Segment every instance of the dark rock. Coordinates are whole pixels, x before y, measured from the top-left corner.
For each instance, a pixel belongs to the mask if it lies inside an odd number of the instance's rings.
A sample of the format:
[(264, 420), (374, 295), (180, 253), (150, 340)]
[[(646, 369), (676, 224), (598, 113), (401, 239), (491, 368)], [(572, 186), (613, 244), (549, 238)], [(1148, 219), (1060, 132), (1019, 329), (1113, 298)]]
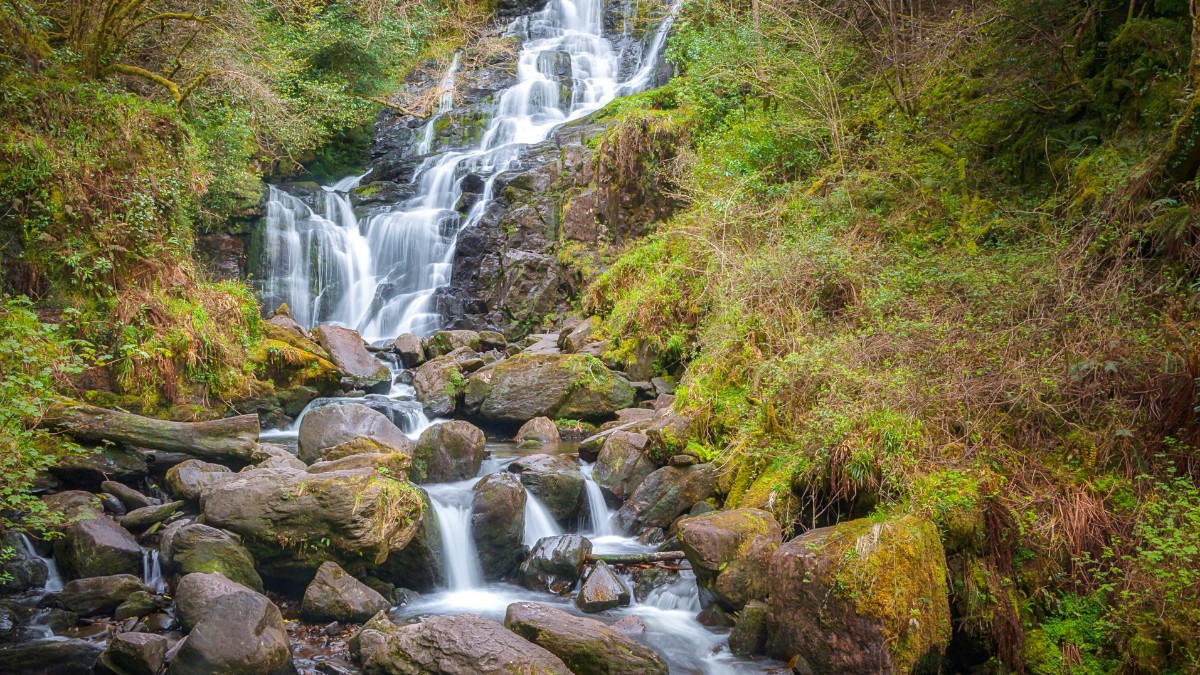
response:
[(148, 475), (148, 467), (145, 456), (138, 451), (120, 446), (109, 446), (102, 448), (97, 448), (80, 455), (68, 453), (56, 464), (51, 468), (51, 472), (66, 484), (91, 489), (98, 489), (102, 483), (108, 480), (137, 481)]
[(623, 431), (614, 431), (607, 438), (598, 454), (593, 472), (594, 478), (606, 494), (620, 501), (628, 499), (640, 485), (656, 468), (652, 460), (644, 454), (643, 450), (649, 440), (645, 435)]
[(538, 454), (521, 457), (509, 464), (508, 471), (518, 475), (522, 484), (543, 502), (547, 509), (556, 520), (563, 521), (578, 515), (583, 499), (584, 479), (577, 462), (572, 455), (556, 455)]
[(628, 605), (630, 601), (630, 593), (623, 583), (605, 562), (599, 561), (590, 570), (584, 579), (575, 601), (577, 606), (584, 612), (593, 613), (607, 610), (620, 606)]
[(225, 532), (203, 524), (187, 524), (176, 530), (171, 537), (163, 536), (160, 553), (162, 560), (183, 574), (199, 573), (219, 573), (232, 581), (262, 592), (263, 588), (262, 581), (254, 566), (254, 560), (246, 548)]
[(702, 625), (712, 628), (727, 629), (734, 625), (734, 619), (720, 605), (712, 604), (701, 611), (697, 616), (697, 621)]
[(699, 460), (695, 456), (684, 454), (679, 454), (671, 457), (669, 461), (669, 466), (680, 468), (685, 468), (699, 463)]
[(782, 541), (780, 527), (770, 513), (753, 509), (738, 509), (718, 512), (684, 520), (679, 527), (678, 537), (682, 549), (692, 566), (699, 586), (710, 593), (722, 607), (730, 611), (739, 610), (747, 601), (765, 598), (768, 592), (767, 574), (772, 556)]
[(90, 675), (94, 664), (104, 648), (94, 643), (78, 639), (56, 639), (26, 643), (0, 648), (0, 672), (27, 675)]
[(559, 594), (569, 591), (575, 584), (584, 568), (585, 560), (592, 550), (592, 545), (589, 540), (577, 534), (567, 534), (553, 537), (545, 537), (537, 541), (528, 557), (521, 565), (521, 574), (524, 585), (530, 589)]
[(454, 420), (431, 426), (423, 432), (416, 444), (413, 456), (414, 468), (411, 473), (413, 481), (419, 483), (442, 483), (468, 479), (477, 475), (485, 455), (486, 437), (482, 430), (465, 421)]
[(140, 573), (142, 558), (141, 548), (131, 534), (107, 516), (93, 513), (92, 517), (80, 516), (84, 519), (69, 523), (63, 528), (64, 536), (54, 543), (55, 558), (63, 574), (68, 578), (78, 578)]
[(728, 643), (731, 653), (742, 657), (760, 654), (764, 652), (766, 641), (766, 625), (767, 603), (757, 600), (752, 600), (745, 605), (739, 614), (735, 625), (730, 635)]
[(326, 562), (319, 568), (315, 577), (306, 590), (303, 599), (301, 609), (302, 616), (311, 621), (333, 621), (349, 623), (363, 623), (379, 612), (390, 609), (390, 604), (382, 595), (348, 574), (334, 562)]
[(525, 490), (516, 478), (506, 473), (495, 473), (487, 476), (475, 486), (471, 509), (471, 520), (472, 532), (484, 576), (488, 579), (501, 579), (511, 576), (517, 569), (524, 551), (523, 543), (526, 496)]
[(528, 443), (539, 445), (557, 444), (560, 440), (560, 436), (557, 426), (549, 418), (539, 417), (531, 420), (522, 425), (514, 438), (517, 443), (522, 444)]
[(298, 436), (298, 458), (309, 464), (321, 459), (337, 459), (358, 452), (380, 452), (378, 448), (368, 449), (358, 446), (341, 448), (337, 453), (329, 454), (330, 450), (359, 439), (367, 439), (407, 454), (412, 454), (412, 442), (394, 423), (381, 413), (365, 405), (357, 403), (338, 403), (318, 407), (306, 413), (301, 421)]
[(150, 614), (161, 608), (158, 599), (148, 591), (136, 591), (122, 602), (113, 613), (114, 620), (119, 621), (135, 617), (139, 618)]
[(9, 578), (0, 585), (0, 593), (7, 594), (17, 594), (33, 589), (40, 589), (45, 585), (48, 574), (47, 566), (41, 558), (27, 550), (19, 535), (11, 534), (3, 539), (0, 546), (8, 546), (12, 552), (11, 556), (4, 564), (4, 571), (9, 574)]
[(359, 642), (364, 675), (380, 675), (398, 673), (442, 673), (448, 675), (569, 675), (570, 671), (560, 659), (545, 649), (523, 639), (495, 621), (473, 614), (461, 614), (452, 616), (435, 616), (421, 623), (398, 627), (389, 625), (362, 631)]
[(138, 491), (121, 483), (114, 481), (103, 481), (100, 486), (101, 489), (117, 498), (127, 509), (134, 510), (152, 505), (153, 503), (150, 498)]
[(196, 237), (195, 247), (197, 256), (214, 280), (237, 281), (245, 278), (248, 267), (247, 243), (243, 237), (225, 233), (214, 233)]
[(666, 675), (668, 671), (667, 665), (655, 652), (620, 632), (598, 621), (573, 615), (558, 609), (535, 603), (520, 602), (509, 605), (506, 613), (505, 626), (522, 637), (558, 656), (575, 675), (655, 674)]
[(190, 459), (170, 468), (166, 473), (165, 480), (169, 491), (176, 497), (194, 501), (198, 501), (204, 487), (229, 478), (233, 475), (232, 470), (225, 466), (196, 459)]
[(701, 464), (686, 468), (664, 467), (648, 475), (614, 516), (614, 523), (617, 528), (627, 532), (639, 531), (646, 527), (667, 527), (680, 515), (686, 512), (696, 503), (707, 499), (715, 493), (717, 480), (717, 470), (710, 464)]
[(101, 663), (111, 671), (123, 675), (157, 675), (164, 665), (168, 648), (168, 640), (164, 636), (148, 633), (130, 632), (116, 634), (111, 637), (107, 648), (100, 657)]
[(274, 675), (294, 672), (289, 640), (282, 617), (277, 607), (263, 595), (216, 574), (188, 574), (181, 579), (176, 590), (177, 611), (184, 626), (190, 629), (186, 640), (172, 660), (169, 670), (170, 675), (197, 675), (213, 673), (227, 673), (231, 675)]
[(150, 591), (138, 577), (128, 574), (93, 577), (72, 580), (66, 583), (58, 597), (65, 608), (84, 616), (91, 616), (101, 614), (110, 614), (132, 594), (139, 591), (146, 592)]

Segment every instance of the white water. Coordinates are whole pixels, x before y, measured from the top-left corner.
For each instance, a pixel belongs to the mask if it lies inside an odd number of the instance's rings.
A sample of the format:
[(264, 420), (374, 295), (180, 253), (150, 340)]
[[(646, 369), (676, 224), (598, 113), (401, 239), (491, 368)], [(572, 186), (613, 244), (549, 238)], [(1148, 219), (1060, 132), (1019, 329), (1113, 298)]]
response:
[(20, 534), (20, 539), (27, 554), (42, 561), (46, 567), (47, 571), (47, 578), (42, 590), (46, 592), (62, 591), (64, 585), (63, 580), (53, 557), (43, 557), (37, 552), (28, 536), (24, 534)]
[[(543, 141), (562, 123), (588, 115), (619, 96), (638, 92), (651, 82), (671, 19), (662, 22), (636, 73), (625, 82), (618, 81), (620, 58), (603, 32), (603, 0), (551, 0), (543, 10), (514, 21), (508, 32), (524, 40), (517, 61), (517, 82), (498, 96), (493, 115), (480, 141), (473, 147), (441, 150), (422, 163), (414, 177), (415, 195), (388, 211), (357, 220), (348, 195), (362, 177), (349, 177), (325, 189), (323, 212), (317, 213), (295, 197), (273, 187), (268, 194), (262, 291), (267, 302), (287, 302), (299, 324), (333, 323), (357, 329), (368, 341), (391, 339), (404, 332), (427, 334), (437, 329), (441, 320), (431, 302), (437, 289), (449, 283), (457, 232), (476, 223), (490, 201), (496, 176), (518, 158), (525, 147)], [(443, 93), (414, 150), (420, 156), (434, 148), (437, 120), (453, 108), (457, 55), (440, 84)], [(484, 194), (465, 216), (456, 210), (462, 197), (462, 178), (470, 172), (485, 177)], [(571, 71), (570, 100), (561, 100), (560, 85), (552, 69), (562, 54), (569, 56)]]
[(443, 556), (445, 578), (444, 583), (450, 591), (466, 591), (482, 585), (482, 573), (471, 529), (471, 502), (474, 486), (478, 479), (460, 482), (425, 486), (438, 519)]
[(593, 472), (594, 464), (583, 463), (580, 468), (585, 480), (585, 491), (588, 505), (590, 524), (590, 537), (609, 537), (614, 534), (611, 524), (611, 513), (600, 487), (593, 478)]
[(561, 535), (563, 532), (545, 505), (530, 491), (526, 489), (526, 500), (523, 542), (526, 546), (533, 546), (540, 538)]
[(163, 576), (160, 562), (158, 549), (142, 547), (142, 579), (144, 584), (149, 587), (156, 593), (163, 593), (166, 589), (166, 584)]

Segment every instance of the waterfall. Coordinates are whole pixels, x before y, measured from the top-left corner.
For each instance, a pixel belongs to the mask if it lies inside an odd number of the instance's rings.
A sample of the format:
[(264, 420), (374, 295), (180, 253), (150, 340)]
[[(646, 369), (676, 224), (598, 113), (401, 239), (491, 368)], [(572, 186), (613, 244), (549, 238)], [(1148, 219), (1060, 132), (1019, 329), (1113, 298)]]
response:
[[(425, 335), (440, 327), (440, 317), (432, 304), (437, 289), (449, 283), (458, 232), (477, 223), (493, 196), (495, 178), (519, 158), (524, 148), (547, 139), (559, 125), (592, 113), (620, 95), (634, 94), (650, 84), (671, 19), (661, 23), (635, 74), (624, 82), (618, 81), (620, 58), (603, 32), (603, 0), (550, 0), (542, 10), (513, 21), (507, 33), (523, 39), (517, 62), (517, 82), (497, 95), (493, 113), (479, 142), (473, 147), (440, 149), (420, 164), (413, 178), (413, 194), (387, 211), (357, 220), (348, 195), (362, 177), (351, 177), (325, 188), (324, 213), (319, 214), (295, 196), (272, 187), (268, 196), (262, 276), (265, 303), (287, 302), (297, 323), (310, 327), (318, 323), (334, 323), (357, 329), (368, 341), (390, 339), (405, 331)], [(439, 85), (442, 93), (413, 150), (419, 157), (434, 149), (437, 121), (454, 107), (453, 90), (459, 63), (457, 54)], [(458, 211), (463, 193), (462, 180), (469, 172), (484, 178), (483, 196), (464, 214)], [(569, 61), (569, 87), (567, 81), (565, 61)]]
[(590, 521), (590, 532), (593, 537), (601, 537), (612, 536), (614, 533), (611, 526), (611, 513), (600, 487), (593, 478), (594, 464), (582, 463), (581, 470), (585, 480), (585, 492), (588, 505)]
[(471, 529), (471, 501), (473, 480), (462, 483), (426, 486), (432, 506), (438, 518), (445, 573), (445, 583), (448, 589), (455, 591), (467, 590), (480, 586), (482, 582), (482, 573)]
[(166, 589), (166, 584), (162, 573), (159, 556), (159, 552), (157, 549), (142, 547), (142, 575), (143, 583), (150, 588), (156, 593), (163, 593)]
[(526, 488), (526, 501), (523, 543), (528, 546), (532, 546), (540, 539), (544, 537), (561, 535), (563, 532), (545, 505), (530, 491)]
[(53, 557), (43, 557), (36, 551), (30, 538), (24, 534), (20, 534), (20, 539), (27, 554), (42, 561), (47, 569), (47, 578), (42, 590), (46, 592), (54, 592), (63, 590), (64, 583), (55, 561)]

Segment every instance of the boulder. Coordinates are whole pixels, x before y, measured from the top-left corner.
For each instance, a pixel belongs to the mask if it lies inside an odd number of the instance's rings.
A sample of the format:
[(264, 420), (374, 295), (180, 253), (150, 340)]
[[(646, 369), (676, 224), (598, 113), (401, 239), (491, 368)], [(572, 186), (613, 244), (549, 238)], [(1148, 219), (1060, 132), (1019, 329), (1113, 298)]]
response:
[(731, 652), (736, 656), (743, 657), (760, 654), (764, 652), (766, 640), (766, 618), (768, 607), (765, 602), (758, 600), (753, 600), (746, 603), (739, 614), (736, 622), (729, 636), (728, 645)]
[(594, 478), (605, 493), (620, 501), (624, 501), (629, 498), (646, 477), (655, 471), (656, 467), (653, 461), (643, 453), (649, 439), (644, 434), (621, 431), (616, 431), (607, 437), (597, 457), (593, 473)]
[(436, 483), (457, 481), (475, 477), (478, 473), (485, 455), (486, 437), (482, 430), (465, 421), (454, 420), (431, 426), (424, 431), (417, 442), (414, 451), (414, 467), (411, 478), (418, 483)]
[(526, 497), (525, 489), (513, 475), (501, 472), (488, 475), (475, 486), (471, 509), (471, 528), (483, 573), (486, 579), (500, 579), (508, 577), (515, 572), (524, 552), (523, 543)]
[(593, 339), (593, 335), (597, 327), (598, 321), (595, 317), (590, 317), (571, 328), (561, 331), (556, 344), (563, 353), (578, 353)]
[(403, 550), (392, 553), (384, 563), (376, 566), (371, 570), (371, 574), (386, 582), (392, 583), (414, 591), (423, 592), (431, 591), (444, 581), (443, 555), (440, 531), (440, 522), (425, 490), (419, 490), (423, 503), (422, 513), (415, 536)]
[(596, 620), (577, 616), (545, 605), (528, 602), (516, 602), (507, 607), (505, 626), (520, 636), (558, 656), (575, 675), (668, 675), (668, 666), (654, 651), (622, 633)]
[(694, 504), (707, 499), (715, 493), (717, 485), (717, 470), (710, 464), (700, 464), (685, 468), (665, 467), (657, 470), (647, 476), (614, 516), (614, 525), (620, 530), (628, 532), (639, 532), (648, 527), (668, 527), (677, 517), (691, 509)]
[(419, 365), (425, 361), (424, 351), (420, 340), (416, 335), (409, 333), (405, 333), (396, 338), (393, 344), (393, 351), (398, 355), (402, 365), (406, 368), (413, 368)]
[(461, 614), (450, 616), (435, 616), (421, 623), (400, 627), (379, 625), (360, 634), (359, 646), (364, 675), (390, 675), (402, 673), (440, 673), (446, 675), (567, 675), (571, 672), (559, 658), (545, 649), (523, 639), (495, 621), (473, 614)]
[(494, 331), (479, 331), (480, 344), (478, 348), (482, 351), (493, 350), (503, 351), (507, 348), (508, 343), (505, 337), (502, 333)]
[(277, 445), (269, 444), (260, 444), (251, 457), (255, 463), (249, 468), (279, 468), (304, 470), (307, 465), (294, 454), (286, 449)]
[(157, 675), (164, 665), (168, 648), (168, 641), (166, 637), (149, 633), (129, 632), (115, 634), (111, 637), (107, 648), (100, 656), (100, 663), (110, 671), (124, 675)]
[(60, 594), (60, 600), (65, 608), (82, 616), (92, 616), (102, 614), (110, 614), (132, 594), (139, 591), (147, 592), (151, 590), (143, 584), (139, 577), (129, 574), (110, 575), (71, 580), (65, 584)]
[(332, 461), (319, 461), (306, 468), (307, 473), (323, 473), (348, 470), (367, 469), (378, 471), (398, 481), (406, 481), (412, 461), (409, 455), (396, 452), (390, 452), (383, 454), (356, 454)]
[(606, 563), (602, 561), (598, 561), (587, 574), (575, 599), (576, 604), (583, 612), (592, 613), (608, 610), (620, 606), (628, 605), (630, 601), (630, 593), (624, 584)]
[(771, 557), (782, 542), (781, 529), (769, 512), (752, 509), (737, 509), (717, 512), (683, 520), (678, 529), (678, 540), (695, 573), (698, 585), (727, 611), (738, 611), (747, 601), (766, 598), (769, 588), (766, 582)]
[(354, 385), (359, 388), (368, 388), (390, 379), (390, 371), (387, 366), (368, 352), (365, 343), (357, 332), (351, 329), (329, 325), (320, 325), (313, 329), (313, 336), (329, 355), (332, 362), (348, 376), (354, 380)]
[(415, 535), (424, 505), (420, 495), (411, 485), (394, 480), (373, 470), (349, 470), (315, 474), (281, 469), (255, 469), (205, 489), (202, 501), (206, 523), (239, 534), (264, 575), (305, 583), (322, 563), (330, 559), (353, 573), (384, 562), (391, 553), (402, 550)]
[(143, 530), (155, 524), (163, 521), (175, 515), (184, 504), (184, 501), (175, 501), (159, 505), (152, 505), (139, 508), (129, 512), (120, 520), (123, 527), (133, 530)]
[(93, 667), (103, 648), (98, 644), (79, 639), (55, 639), (23, 643), (0, 648), (0, 672), (26, 675), (92, 675)]
[(26, 548), (25, 542), (21, 540), (21, 535), (10, 534), (0, 540), (0, 548), (7, 547), (11, 552), (10, 556), (4, 563), (4, 571), (8, 573), (8, 578), (0, 583), (0, 594), (17, 594), (34, 589), (40, 589), (45, 585), (48, 575), (48, 569), (46, 563), (37, 555)]
[(636, 398), (634, 389), (625, 379), (611, 372), (596, 357), (580, 354), (539, 354), (521, 353), (471, 376), (466, 388), (466, 404), (468, 411), (476, 411), (485, 419), (504, 422), (523, 422), (538, 417), (577, 419), (593, 421), (611, 417), (617, 410), (632, 406)]
[(56, 541), (54, 547), (54, 556), (63, 574), (68, 578), (77, 578), (140, 573), (142, 564), (142, 550), (131, 534), (107, 516), (86, 511), (80, 514), (81, 520), (69, 523), (63, 527), (64, 536)]
[(569, 591), (578, 580), (584, 567), (586, 558), (592, 552), (592, 545), (589, 540), (577, 534), (566, 534), (557, 536), (540, 538), (535, 544), (526, 560), (521, 564), (521, 575), (524, 585), (530, 589), (559, 594)]
[[(359, 403), (338, 403), (318, 407), (307, 412), (301, 420), (298, 437), (298, 458), (309, 465), (323, 458), (335, 459), (357, 453), (381, 451), (376, 446), (368, 447), (357, 439), (367, 439), (407, 454), (412, 453), (412, 442), (402, 431), (383, 414)], [(331, 457), (326, 454), (335, 448), (339, 449)], [(348, 443), (354, 444), (344, 447), (338, 447)]]
[(386, 612), (391, 605), (382, 595), (351, 576), (335, 563), (326, 561), (319, 569), (304, 593), (300, 613), (305, 619), (316, 622), (335, 621), (345, 623), (363, 623), (379, 612)]
[(189, 631), (186, 639), (172, 660), (168, 671), (170, 675), (197, 675), (215, 673), (234, 675), (271, 675), (295, 672), (288, 638), (283, 619), (276, 605), (260, 593), (215, 574), (194, 573), (182, 577), (176, 589), (177, 612), (181, 622)]
[(459, 348), (466, 347), (478, 352), (481, 346), (480, 334), (472, 330), (443, 330), (435, 333), (423, 341), (426, 358), (431, 360), (449, 353)]
[(152, 505), (153, 503), (149, 497), (134, 489), (116, 481), (106, 480), (100, 484), (101, 489), (117, 498), (127, 509), (134, 510)]
[(146, 616), (160, 609), (160, 603), (158, 598), (149, 591), (135, 591), (118, 606), (112, 614), (114, 621), (123, 621), (129, 618)]
[(170, 468), (167, 472), (165, 478), (167, 487), (171, 494), (179, 498), (195, 501), (199, 499), (204, 487), (231, 477), (233, 473), (231, 469), (223, 465), (207, 462), (197, 459), (189, 459)]
[(164, 534), (161, 544), (160, 556), (163, 561), (183, 574), (200, 573), (219, 573), (232, 581), (262, 592), (263, 588), (262, 581), (254, 566), (254, 561), (247, 549), (224, 531), (202, 524), (188, 524), (174, 531), (169, 538)]
[(433, 417), (446, 417), (458, 408), (458, 398), (463, 386), (463, 376), (461, 367), (455, 359), (449, 356), (442, 356), (426, 362), (414, 371), (413, 384), (418, 399), (423, 405), (428, 416)]
[(519, 444), (545, 445), (558, 443), (560, 439), (559, 430), (551, 419), (544, 417), (537, 417), (523, 424), (518, 431), (514, 439)]
[(584, 479), (574, 455), (556, 455), (538, 454), (518, 458), (509, 465), (508, 471), (517, 474), (521, 482), (544, 503), (547, 509), (556, 520), (562, 521), (578, 515), (582, 501), (584, 486)]
[(860, 519), (810, 531), (782, 545), (773, 555), (768, 576), (767, 649), (769, 654), (786, 661), (798, 655), (816, 672), (875, 672), (908, 673), (927, 661), (935, 663), (948, 644), (951, 631), (946, 560), (935, 524), (911, 515), (883, 521)]

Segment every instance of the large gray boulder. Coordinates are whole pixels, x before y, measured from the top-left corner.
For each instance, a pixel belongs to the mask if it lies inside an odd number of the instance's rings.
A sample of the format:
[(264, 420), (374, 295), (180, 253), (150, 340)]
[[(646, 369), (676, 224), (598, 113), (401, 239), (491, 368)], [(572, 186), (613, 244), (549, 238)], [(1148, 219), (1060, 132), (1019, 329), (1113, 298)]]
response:
[(85, 617), (101, 614), (110, 614), (133, 593), (140, 591), (146, 592), (150, 591), (137, 576), (129, 574), (118, 574), (109, 576), (91, 577), (69, 581), (64, 586), (60, 594), (60, 600), (65, 608)]
[(618, 529), (628, 532), (638, 532), (647, 527), (667, 527), (679, 516), (689, 511), (696, 503), (706, 500), (715, 493), (717, 485), (717, 470), (710, 464), (699, 464), (684, 468), (664, 467), (648, 475), (630, 497), (614, 515), (614, 524)]
[(647, 476), (655, 471), (656, 465), (644, 452), (648, 439), (644, 434), (623, 431), (615, 431), (606, 438), (596, 460), (593, 474), (596, 481), (605, 493), (621, 501), (628, 499)]
[(666, 675), (669, 671), (665, 662), (651, 649), (598, 621), (574, 615), (545, 605), (529, 602), (516, 602), (507, 607), (505, 626), (520, 636), (546, 649), (560, 658), (575, 675)]
[(63, 529), (64, 536), (55, 542), (54, 549), (55, 558), (63, 574), (68, 578), (77, 578), (141, 573), (142, 550), (131, 534), (106, 515), (85, 511), (80, 514), (81, 520), (69, 523)]
[(224, 465), (207, 462), (197, 459), (190, 459), (172, 467), (167, 471), (165, 479), (168, 490), (173, 495), (179, 498), (195, 501), (199, 500), (204, 487), (232, 477), (233, 471)]
[(559, 594), (570, 590), (579, 578), (584, 568), (586, 557), (592, 552), (592, 545), (589, 540), (577, 534), (566, 534), (552, 537), (543, 537), (536, 542), (527, 558), (521, 565), (521, 575), (524, 585), (530, 589)]
[(465, 421), (454, 420), (431, 426), (422, 433), (413, 452), (413, 468), (411, 472), (413, 481), (417, 483), (436, 483), (457, 481), (475, 477), (478, 473), (486, 452), (486, 436), (482, 430)]
[[(298, 437), (298, 457), (309, 465), (321, 459), (339, 459), (350, 454), (381, 451), (378, 447), (366, 448), (358, 439), (368, 439), (395, 451), (411, 455), (413, 447), (411, 440), (383, 414), (364, 405), (356, 403), (338, 403), (318, 407), (307, 412), (301, 420)], [(335, 448), (340, 448), (334, 456), (329, 453)]]
[(766, 597), (768, 592), (767, 575), (771, 557), (781, 543), (781, 528), (770, 513), (754, 509), (738, 509), (711, 513), (683, 520), (679, 527), (678, 538), (682, 549), (692, 566), (699, 586), (728, 611), (738, 611), (749, 601)]
[(313, 474), (285, 469), (255, 469), (205, 489), (202, 500), (206, 523), (238, 534), (257, 562), (260, 574), (305, 583), (322, 563), (330, 559), (354, 574), (385, 561), (390, 554), (402, 550), (415, 535), (424, 505), (420, 494), (414, 487), (368, 469)]
[(391, 604), (380, 594), (348, 574), (337, 563), (325, 562), (318, 570), (316, 575), (305, 591), (301, 607), (301, 614), (305, 619), (316, 622), (336, 621), (346, 623), (363, 623), (379, 612), (388, 610)]
[(108, 648), (100, 655), (100, 664), (110, 672), (126, 675), (158, 675), (164, 665), (169, 644), (167, 638), (161, 635), (139, 632), (115, 633), (109, 640)]
[(558, 455), (538, 454), (518, 458), (509, 465), (508, 470), (517, 475), (522, 483), (543, 502), (555, 519), (562, 521), (577, 516), (583, 501), (584, 479), (574, 455)]
[(400, 627), (372, 621), (373, 627), (362, 631), (358, 641), (364, 675), (384, 675), (434, 673), (450, 675), (570, 675), (570, 671), (561, 659), (543, 648), (525, 640), (495, 621), (473, 614), (461, 614), (452, 616), (435, 616), (424, 622)]
[(222, 673), (230, 675), (268, 675), (294, 673), (290, 644), (282, 617), (276, 605), (260, 593), (215, 574), (196, 573), (184, 576), (178, 584), (175, 595), (180, 622), (189, 630), (186, 640), (172, 660), (168, 672), (172, 675), (206, 675), (212, 673)]
[(254, 560), (246, 548), (227, 533), (204, 524), (188, 524), (163, 535), (160, 545), (160, 559), (172, 569), (177, 569), (183, 574), (198, 573), (220, 573), (229, 579), (258, 591), (263, 592), (262, 581), (255, 568)]
[(616, 410), (632, 406), (636, 398), (636, 391), (624, 378), (611, 372), (597, 358), (582, 354), (535, 354), (521, 353), (472, 375), (467, 383), (465, 403), (469, 412), (477, 411), (480, 416), (490, 420), (519, 423), (538, 417), (557, 419), (603, 420), (612, 416)]
[(329, 325), (320, 325), (313, 329), (313, 336), (329, 355), (332, 362), (354, 381), (354, 385), (360, 388), (367, 388), (386, 381), (390, 378), (390, 371), (384, 363), (374, 357), (367, 351), (365, 343), (357, 332), (351, 329)]
[(526, 491), (514, 476), (504, 473), (492, 473), (475, 485), (471, 511), (471, 526), (483, 573), (486, 579), (503, 579), (516, 572), (523, 553), (524, 518), (526, 502)]

